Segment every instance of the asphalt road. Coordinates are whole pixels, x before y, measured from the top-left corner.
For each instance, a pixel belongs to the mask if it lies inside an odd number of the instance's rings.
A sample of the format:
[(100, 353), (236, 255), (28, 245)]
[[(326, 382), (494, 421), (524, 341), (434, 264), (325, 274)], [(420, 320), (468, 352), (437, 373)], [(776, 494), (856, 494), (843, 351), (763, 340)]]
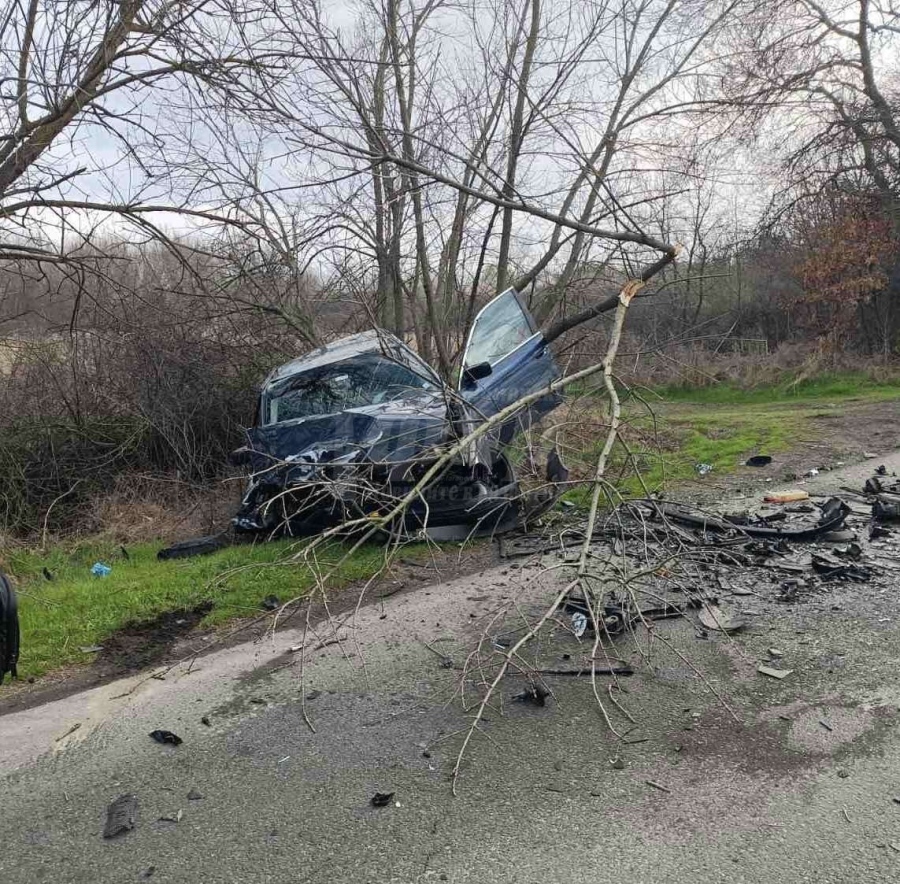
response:
[[(492, 613), (516, 596), (524, 616), (558, 588), (561, 572), (503, 564), (488, 572), (389, 599), (338, 626), (344, 642), (317, 647), (334, 636), (333, 626), (307, 637), (302, 677), (308, 700), (300, 702), (299, 651), (303, 633), (280, 633), (265, 642), (227, 649), (170, 671), (163, 680), (139, 676), (0, 719), (0, 882), (24, 882), (427, 882), (670, 882), (894, 882), (900, 879), (900, 646), (900, 582), (892, 574), (872, 583), (840, 586), (797, 605), (779, 605), (767, 584), (736, 600), (749, 611), (753, 626), (740, 636), (700, 639), (687, 621), (669, 621), (617, 698), (636, 724), (607, 702), (614, 727), (628, 734), (624, 745), (609, 731), (585, 678), (555, 678), (553, 698), (542, 708), (508, 701), (523, 685), (509, 678), (464, 761), (456, 798), (448, 782), (468, 720), (461, 706), (459, 668), (444, 668), (439, 651), (459, 666), (480, 634), (495, 635)], [(135, 829), (111, 841), (102, 837), (106, 805), (126, 792), (137, 795), (139, 807)], [(871, 463), (810, 482), (818, 492), (861, 482)], [(184, 739), (179, 747), (158, 745), (147, 734), (156, 727), (172, 730)], [(793, 671), (781, 682), (756, 673), (761, 660)], [(559, 635), (539, 648), (548, 659), (560, 657)], [(395, 792), (389, 807), (371, 807), (374, 792)], [(884, 462), (900, 472), (900, 452)], [(639, 661), (628, 642), (621, 655)]]

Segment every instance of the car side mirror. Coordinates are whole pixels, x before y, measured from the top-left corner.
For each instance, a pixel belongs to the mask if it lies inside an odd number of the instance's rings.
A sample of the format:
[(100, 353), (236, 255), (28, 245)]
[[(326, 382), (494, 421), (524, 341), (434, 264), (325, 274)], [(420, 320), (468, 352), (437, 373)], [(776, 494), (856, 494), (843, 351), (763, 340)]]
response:
[(477, 381), (487, 377), (492, 374), (492, 367), (490, 363), (486, 361), (469, 367), (464, 368), (462, 376), (463, 386), (467, 388), (474, 386)]
[(243, 446), (231, 452), (228, 457), (228, 460), (231, 465), (237, 467), (242, 467), (248, 465), (250, 462), (252, 452), (250, 448)]

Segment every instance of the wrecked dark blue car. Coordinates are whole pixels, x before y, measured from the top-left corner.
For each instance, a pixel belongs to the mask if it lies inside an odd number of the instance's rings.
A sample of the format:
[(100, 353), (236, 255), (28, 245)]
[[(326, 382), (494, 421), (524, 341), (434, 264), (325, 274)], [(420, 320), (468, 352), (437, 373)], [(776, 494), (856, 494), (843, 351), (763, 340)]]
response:
[[(404, 343), (386, 331), (375, 330), (343, 338), (274, 370), (263, 383), (255, 426), (247, 430), (247, 444), (232, 455), (233, 462), (251, 469), (249, 485), (233, 522), (236, 532), (270, 536), (311, 534), (358, 517), (387, 513), (414, 488), (445, 451), (483, 421), (528, 394), (540, 391), (561, 375), (550, 351), (516, 292), (510, 289), (489, 302), (478, 314), (468, 335), (458, 389), (452, 389)], [(562, 398), (549, 392), (455, 456), (406, 509), (401, 521), (406, 531), (424, 529), (435, 539), (501, 529), (513, 525), (522, 515), (524, 504), (514, 470), (504, 450), (521, 430), (559, 404)], [(554, 453), (547, 465), (550, 483), (564, 481), (564, 469)]]

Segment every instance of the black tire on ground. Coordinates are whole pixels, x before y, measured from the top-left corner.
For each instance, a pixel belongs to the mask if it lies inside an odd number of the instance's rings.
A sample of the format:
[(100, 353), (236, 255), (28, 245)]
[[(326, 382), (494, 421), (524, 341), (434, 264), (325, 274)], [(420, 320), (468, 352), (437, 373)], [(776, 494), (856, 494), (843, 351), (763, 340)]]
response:
[(0, 684), (7, 673), (16, 678), (19, 653), (20, 635), (16, 596), (7, 578), (0, 571)]

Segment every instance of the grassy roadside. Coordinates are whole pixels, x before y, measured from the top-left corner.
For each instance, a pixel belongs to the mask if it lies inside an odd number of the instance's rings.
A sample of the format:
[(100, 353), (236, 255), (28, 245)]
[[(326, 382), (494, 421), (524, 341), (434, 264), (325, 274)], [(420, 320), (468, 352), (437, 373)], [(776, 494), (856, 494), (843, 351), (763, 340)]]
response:
[[(14, 576), (20, 596), (23, 653), (20, 670), (23, 677), (39, 676), (55, 668), (92, 661), (93, 655), (79, 649), (100, 644), (127, 625), (146, 622), (166, 612), (189, 611), (209, 601), (213, 606), (200, 625), (215, 626), (260, 613), (260, 602), (271, 593), (282, 601), (308, 593), (315, 580), (307, 567), (284, 563), (292, 543), (281, 542), (233, 547), (209, 556), (161, 563), (155, 557), (161, 543), (130, 546), (127, 559), (113, 542), (58, 546), (45, 553), (16, 547), (0, 553), (0, 567)], [(713, 465), (713, 478), (735, 472), (752, 453), (783, 454), (818, 432), (817, 418), (833, 417), (847, 407), (900, 398), (900, 383), (879, 383), (869, 378), (843, 375), (792, 385), (743, 390), (722, 386), (690, 390), (675, 388), (642, 392), (646, 405), (634, 398), (624, 402), (624, 436), (651, 491), (696, 479), (699, 462)], [(603, 399), (583, 394), (571, 405), (570, 423), (579, 430), (566, 456), (578, 476), (590, 476), (604, 436)], [(374, 544), (355, 552), (329, 582), (334, 590), (368, 578), (381, 566), (384, 549)], [(625, 494), (641, 494), (642, 488), (619, 446), (607, 474)], [(567, 493), (569, 500), (586, 505), (591, 491), (583, 486)], [(97, 560), (113, 567), (109, 577), (95, 578), (89, 571)], [(404, 558), (426, 557), (427, 547), (404, 547)], [(335, 562), (343, 550), (335, 546), (327, 558)], [(45, 567), (54, 578), (50, 582), (42, 575)]]
[[(129, 546), (127, 560), (117, 544), (92, 544), (69, 548), (57, 547), (45, 553), (24, 549), (8, 551), (0, 563), (16, 580), (22, 633), (21, 677), (37, 677), (55, 668), (92, 661), (93, 655), (79, 649), (103, 644), (104, 640), (126, 625), (148, 621), (165, 612), (189, 611), (209, 601), (213, 608), (202, 618), (201, 626), (214, 626), (261, 613), (261, 601), (272, 594), (282, 601), (307, 594), (315, 582), (309, 567), (284, 562), (292, 547), (290, 540), (265, 544), (235, 546), (204, 557), (160, 562), (155, 556), (162, 543)], [(372, 544), (355, 552), (333, 575), (328, 585), (335, 590), (372, 576), (383, 562), (384, 549)], [(335, 546), (319, 560), (323, 568), (339, 559), (344, 548)], [(99, 561), (111, 566), (112, 572), (106, 577), (93, 577), (90, 566)], [(426, 548), (405, 547), (404, 557), (414, 558)], [(45, 568), (53, 578), (49, 582), (42, 572)]]
[[(732, 474), (753, 454), (779, 455), (789, 451), (806, 438), (821, 432), (815, 425), (818, 419), (832, 417), (843, 408), (900, 398), (900, 382), (894, 380), (881, 382), (864, 375), (826, 375), (806, 382), (746, 389), (723, 385), (691, 389), (671, 387), (641, 392), (623, 403), (623, 436), (635, 460), (630, 464), (620, 446), (611, 460), (608, 475), (624, 495), (642, 494), (642, 486), (635, 473), (635, 464), (649, 490), (656, 491), (698, 478), (698, 464), (711, 464), (714, 476)], [(580, 472), (591, 471), (603, 440), (599, 437), (594, 445), (584, 449)], [(586, 503), (590, 497), (587, 489), (576, 489), (568, 495), (576, 503)]]

